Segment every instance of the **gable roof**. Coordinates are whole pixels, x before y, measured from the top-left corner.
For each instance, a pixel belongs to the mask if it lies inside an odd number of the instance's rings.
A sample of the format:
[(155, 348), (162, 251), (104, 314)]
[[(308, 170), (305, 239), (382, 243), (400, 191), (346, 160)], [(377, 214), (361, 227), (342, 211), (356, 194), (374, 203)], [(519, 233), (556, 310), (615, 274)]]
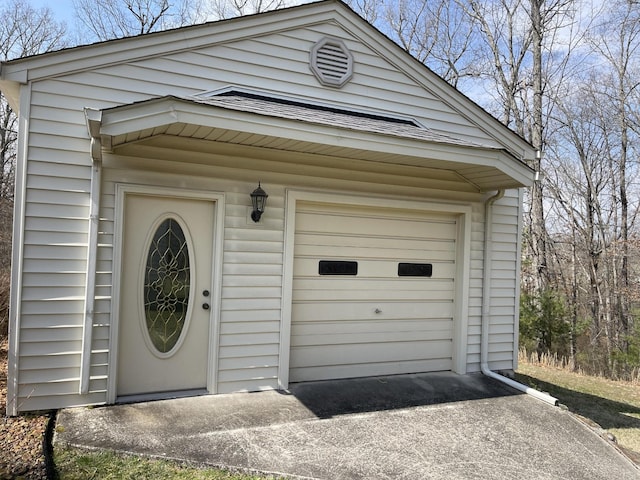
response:
[[(286, 30), (325, 23), (337, 24), (369, 47), (453, 110), (493, 138), (509, 153), (515, 163), (526, 162), (534, 157), (535, 151), (529, 143), (442, 79), (358, 15), (340, 0), (323, 0), (321, 1), (269, 12), (148, 34), (75, 47), (5, 62), (0, 65), (0, 87), (17, 112), (20, 84), (98, 68), (110, 65), (189, 51), (195, 49), (251, 38)], [(230, 100), (216, 99), (217, 105), (232, 108)], [(418, 134), (426, 135), (428, 131), (415, 129), (402, 135)], [(255, 101), (251, 107), (245, 98), (242, 109), (259, 108)], [(440, 138), (445, 144), (465, 140)], [(530, 179), (522, 184), (529, 184), (533, 177), (533, 172), (528, 172)], [(337, 121), (335, 114), (331, 121)], [(284, 116), (284, 108), (279, 110)], [(369, 125), (369, 130), (373, 130), (373, 125)]]

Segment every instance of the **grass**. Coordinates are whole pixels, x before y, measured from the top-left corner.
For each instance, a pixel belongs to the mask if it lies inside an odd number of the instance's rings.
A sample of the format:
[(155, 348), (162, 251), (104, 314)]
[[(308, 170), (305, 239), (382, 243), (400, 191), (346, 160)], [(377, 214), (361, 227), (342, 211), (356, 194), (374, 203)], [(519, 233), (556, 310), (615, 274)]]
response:
[(198, 468), (166, 460), (154, 460), (131, 455), (124, 455), (103, 451), (88, 451), (70, 448), (56, 450), (54, 456), (57, 473), (60, 480), (128, 480), (237, 480), (262, 480), (275, 479), (276, 477), (255, 476), (235, 473), (211, 468)]
[(636, 383), (609, 380), (604, 378), (573, 373), (565, 369), (539, 364), (521, 362), (516, 376), (517, 380), (539, 390), (547, 392), (556, 398), (572, 412), (593, 426), (598, 426), (615, 436), (619, 445), (636, 463), (640, 463), (640, 386)]

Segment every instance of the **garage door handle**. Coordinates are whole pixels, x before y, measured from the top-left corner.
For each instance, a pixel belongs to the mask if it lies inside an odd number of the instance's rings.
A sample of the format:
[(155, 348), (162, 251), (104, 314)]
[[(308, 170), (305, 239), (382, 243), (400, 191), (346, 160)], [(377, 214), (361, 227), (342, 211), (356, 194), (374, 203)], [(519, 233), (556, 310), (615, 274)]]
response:
[(378, 308), (376, 308), (374, 312), (377, 314), (383, 313), (381, 312), (383, 311)]

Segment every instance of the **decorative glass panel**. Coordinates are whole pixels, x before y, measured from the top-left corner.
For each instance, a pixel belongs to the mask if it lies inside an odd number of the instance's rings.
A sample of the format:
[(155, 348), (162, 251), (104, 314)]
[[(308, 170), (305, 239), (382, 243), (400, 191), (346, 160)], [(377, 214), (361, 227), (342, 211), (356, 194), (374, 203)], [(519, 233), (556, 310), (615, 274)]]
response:
[(144, 290), (144, 302), (146, 325), (152, 343), (160, 353), (167, 353), (175, 346), (181, 334), (185, 324), (187, 312), (190, 286), (190, 276), (189, 253), (184, 233), (178, 222), (170, 218), (163, 221), (156, 231), (150, 245), (145, 269)]

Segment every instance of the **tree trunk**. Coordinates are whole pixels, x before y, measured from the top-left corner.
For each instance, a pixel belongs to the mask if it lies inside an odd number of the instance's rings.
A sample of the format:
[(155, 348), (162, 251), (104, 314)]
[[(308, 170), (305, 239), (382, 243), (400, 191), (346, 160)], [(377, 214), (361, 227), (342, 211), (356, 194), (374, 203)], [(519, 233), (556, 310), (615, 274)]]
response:
[[(543, 0), (531, 0), (532, 45), (533, 63), (533, 102), (532, 121), (531, 142), (538, 152), (538, 155), (532, 166), (536, 172), (541, 172), (541, 162), (543, 151), (543, 115), (542, 102), (543, 92), (542, 69), (542, 19), (541, 12)], [(531, 192), (531, 231), (533, 250), (534, 273), (537, 277), (538, 294), (546, 289), (548, 281), (546, 235), (543, 200), (543, 187), (541, 181), (536, 181), (533, 186)]]

